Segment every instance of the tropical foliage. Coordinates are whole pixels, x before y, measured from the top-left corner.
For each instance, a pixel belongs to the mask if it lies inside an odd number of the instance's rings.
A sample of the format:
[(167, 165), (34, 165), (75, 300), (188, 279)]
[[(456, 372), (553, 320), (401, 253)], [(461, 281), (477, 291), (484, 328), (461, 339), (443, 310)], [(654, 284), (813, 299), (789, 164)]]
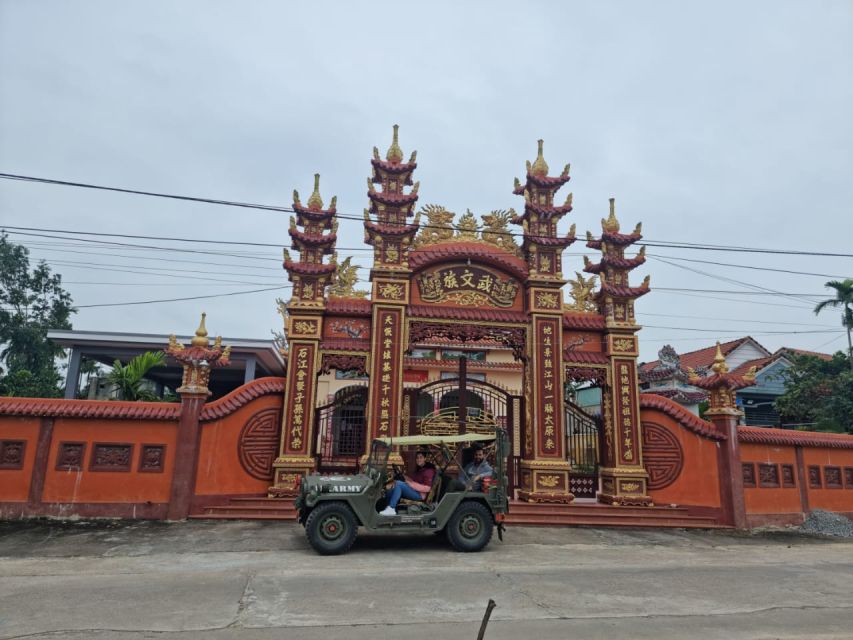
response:
[(107, 376), (108, 381), (112, 384), (118, 395), (118, 399), (133, 401), (145, 400), (150, 401), (161, 400), (153, 392), (146, 388), (145, 381), (145, 376), (152, 368), (165, 365), (166, 359), (164, 352), (146, 352), (132, 358), (125, 366), (118, 359), (114, 362), (112, 370)]
[(70, 294), (61, 287), (61, 275), (52, 273), (50, 268), (43, 260), (31, 271), (28, 248), (9, 241), (6, 233), (0, 233), (0, 395), (10, 396), (55, 397), (61, 394), (61, 378), (55, 363), (56, 358), (63, 355), (63, 349), (47, 339), (48, 329), (71, 329), (70, 317), (75, 311)]
[(842, 326), (846, 327), (848, 342), (848, 357), (851, 370), (853, 370), (853, 338), (851, 338), (851, 332), (853, 332), (853, 279), (848, 278), (843, 281), (833, 281), (827, 282), (825, 286), (835, 292), (835, 297), (820, 302), (814, 309), (816, 315), (820, 313), (825, 309), (830, 308), (839, 308), (842, 310), (841, 319)]
[(808, 424), (810, 429), (823, 431), (846, 432), (853, 433), (853, 372), (850, 371), (847, 357), (839, 351), (828, 361), (818, 357), (809, 355), (791, 355), (792, 366), (781, 374), (785, 384), (785, 392), (775, 400), (775, 407), (782, 417), (782, 423), (790, 423)]

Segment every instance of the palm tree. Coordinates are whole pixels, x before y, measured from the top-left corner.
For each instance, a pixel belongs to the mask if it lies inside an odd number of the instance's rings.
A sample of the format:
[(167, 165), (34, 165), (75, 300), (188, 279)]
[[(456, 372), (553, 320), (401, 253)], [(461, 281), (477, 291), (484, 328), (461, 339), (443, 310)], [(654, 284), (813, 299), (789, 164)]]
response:
[(124, 400), (136, 401), (141, 400), (157, 400), (156, 395), (143, 388), (143, 380), (148, 371), (154, 367), (165, 365), (166, 360), (164, 352), (146, 352), (132, 358), (125, 367), (118, 359), (114, 362), (112, 371), (106, 377), (117, 391), (120, 398)]
[(848, 345), (848, 357), (850, 361), (851, 369), (853, 369), (853, 343), (851, 340), (851, 331), (853, 331), (853, 279), (848, 278), (841, 282), (837, 281), (827, 282), (825, 286), (835, 291), (835, 297), (820, 302), (815, 308), (815, 313), (818, 314), (826, 307), (842, 308), (842, 325), (847, 329)]

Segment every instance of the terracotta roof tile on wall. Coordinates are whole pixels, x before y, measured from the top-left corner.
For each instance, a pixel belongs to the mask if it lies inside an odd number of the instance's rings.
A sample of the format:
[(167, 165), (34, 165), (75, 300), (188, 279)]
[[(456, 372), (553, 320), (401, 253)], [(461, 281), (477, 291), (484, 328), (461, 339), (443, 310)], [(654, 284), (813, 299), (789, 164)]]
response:
[(363, 298), (353, 298), (335, 297), (331, 296), (327, 299), (326, 310), (332, 314), (366, 316), (371, 316), (371, 303), (369, 299)]
[(480, 309), (467, 307), (434, 306), (422, 305), (410, 305), (408, 308), (409, 316), (413, 318), (444, 318), (488, 322), (526, 323), (528, 318), (526, 314), (522, 312), (493, 309)]
[(656, 409), (661, 411), (689, 430), (708, 438), (715, 440), (727, 440), (726, 436), (716, 430), (712, 423), (703, 420), (672, 400), (658, 395), (644, 393), (640, 395), (640, 409)]
[(738, 438), (739, 442), (763, 444), (798, 446), (805, 446), (833, 448), (853, 449), (853, 435), (845, 434), (829, 433), (746, 426), (738, 426)]
[(44, 398), (0, 398), (0, 415), (92, 418), (142, 420), (178, 420), (180, 412), (180, 403), (112, 401), (52, 399)]
[(370, 349), (370, 341), (363, 339), (337, 338), (326, 338), (320, 344), (321, 351), (353, 351), (368, 352)]
[(599, 314), (575, 312), (567, 311), (563, 316), (563, 327), (569, 329), (580, 329), (597, 330), (605, 328), (605, 317)]
[(283, 395), (285, 388), (285, 378), (275, 377), (265, 377), (256, 379), (242, 386), (223, 397), (204, 406), (200, 417), (202, 421), (221, 418), (228, 415), (257, 398), (265, 395), (274, 394), (280, 395), (283, 402)]
[(573, 364), (595, 364), (604, 365), (608, 364), (609, 360), (606, 354), (599, 352), (580, 351), (570, 350), (566, 350), (564, 353), (564, 364), (572, 365)]
[(645, 390), (645, 393), (656, 395), (674, 400), (681, 403), (698, 403), (708, 399), (708, 393), (704, 391), (693, 391), (675, 388), (660, 388), (658, 389), (651, 389)]

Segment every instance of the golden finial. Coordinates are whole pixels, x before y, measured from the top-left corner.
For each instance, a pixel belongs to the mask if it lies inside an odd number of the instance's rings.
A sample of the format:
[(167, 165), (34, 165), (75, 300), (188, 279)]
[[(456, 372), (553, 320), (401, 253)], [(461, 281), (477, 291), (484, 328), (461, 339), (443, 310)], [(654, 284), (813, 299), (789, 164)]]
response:
[(756, 377), (757, 370), (757, 366), (753, 365), (747, 372), (743, 377), (745, 381), (750, 382), (754, 382)]
[(570, 164), (566, 164), (561, 174), (561, 177), (568, 177), (569, 175), (571, 165)]
[(640, 235), (642, 230), (642, 222), (638, 222), (634, 229), (633, 234), (638, 235)]
[(296, 221), (294, 217), (295, 216), (290, 216), (289, 221), (289, 226), (292, 230), (297, 228)]
[(537, 141), (538, 145), (538, 155), (532, 166), (532, 174), (540, 177), (544, 177), (548, 175), (549, 168), (543, 156), (543, 149), (544, 141), (541, 139)]
[(521, 186), (520, 180), (516, 177), (514, 179), (514, 189), (519, 189)]
[(609, 201), (610, 205), (609, 218), (601, 220), (602, 228), (605, 232), (618, 233), (620, 229), (620, 225), (615, 214), (615, 198), (610, 198)]
[(403, 157), (403, 153), (398, 144), (398, 131), (399, 127), (396, 123), (393, 127), (393, 136), (392, 143), (386, 154), (386, 161), (398, 163), (402, 161)]
[(413, 165), (416, 161), (417, 157), (417, 151), (413, 150), (411, 154), (408, 163)]
[(371, 194), (375, 192), (375, 188), (372, 180), (369, 176), (367, 179), (368, 191)]
[(420, 224), (421, 215), (421, 211), (417, 211), (415, 215), (413, 222), (414, 226), (419, 226)]
[(531, 199), (530, 194), (528, 189), (525, 189), (523, 193), (524, 199), (526, 203), (530, 203)]
[(300, 205), (300, 199), (298, 191), (295, 188), (293, 191), (293, 201), (295, 205)]
[(693, 382), (699, 379), (699, 377), (694, 368), (690, 367), (687, 368), (688, 377), (688, 381)]
[(650, 285), (650, 275), (646, 275), (642, 282), (642, 286), (647, 289)]
[(566, 206), (571, 207), (573, 202), (573, 193), (569, 192), (566, 199), (564, 206)]
[(590, 231), (588, 229), (586, 233), (586, 238), (587, 242), (589, 242), (593, 241), (593, 237)]
[(338, 230), (339, 224), (339, 223), (336, 217), (332, 222), (331, 229), (332, 234), (336, 234)]
[(724, 374), (728, 372), (728, 367), (726, 363), (725, 358), (722, 353), (721, 348), (719, 340), (716, 344), (716, 352), (713, 363), (711, 367), (712, 371), (717, 374)]
[(413, 186), (413, 187), (411, 191), (412, 194), (416, 194), (418, 193), (420, 184), (419, 181), (416, 181)]
[(567, 233), (567, 238), (574, 238), (576, 235), (576, 223), (573, 223), (570, 228), (568, 235)]
[(195, 336), (191, 339), (191, 345), (195, 347), (202, 347), (206, 348), (209, 344), (208, 335), (205, 324), (206, 313), (202, 312), (200, 324), (195, 332)]
[(381, 159), (378, 148), (375, 145), (373, 148), (373, 158), (378, 161)]
[(638, 257), (643, 258), (645, 257), (646, 247), (644, 244), (643, 247), (642, 245), (638, 254)]
[(228, 360), (230, 358), (231, 350), (232, 349), (231, 345), (227, 345), (224, 349), (223, 351), (220, 359)]
[(371, 220), (370, 215), (368, 209), (365, 208), (363, 211), (364, 220), (367, 222), (370, 222)]
[(222, 338), (221, 336), (217, 336), (214, 341), (214, 349), (218, 350), (221, 349), (222, 345)]
[(284, 262), (287, 262), (291, 260), (291, 257), (288, 250), (286, 248), (282, 248), (282, 253)]
[(177, 341), (177, 338), (175, 334), (169, 335), (169, 340), (168, 347), (170, 351), (179, 351), (184, 349), (184, 345)]
[(332, 210), (336, 210), (337, 198), (337, 196), (333, 196), (331, 200), (329, 209)]
[(587, 255), (583, 255), (583, 259), (585, 268), (587, 268), (592, 264), (590, 260)]
[(314, 189), (312, 194), (308, 200), (307, 204), (309, 208), (314, 209), (322, 209), (324, 204), (320, 195), (319, 188), (320, 174), (314, 174)]

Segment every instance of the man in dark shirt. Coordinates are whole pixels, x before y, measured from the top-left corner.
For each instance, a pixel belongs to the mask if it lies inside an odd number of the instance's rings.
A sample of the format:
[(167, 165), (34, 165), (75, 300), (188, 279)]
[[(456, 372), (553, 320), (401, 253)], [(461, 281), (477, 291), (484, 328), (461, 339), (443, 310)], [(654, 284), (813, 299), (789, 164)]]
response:
[(473, 447), (473, 460), (461, 470), (460, 479), (461, 480), (473, 483), (473, 489), (476, 491), (482, 491), (482, 479), (487, 476), (491, 476), (493, 469), (485, 458), (485, 452), (481, 444), (475, 444)]
[(393, 485), (385, 490), (388, 497), (388, 506), (378, 514), (385, 516), (395, 516), (397, 504), (401, 498), (413, 500), (422, 500), (426, 498), (431, 488), (436, 471), (435, 466), (426, 461), (427, 452), (419, 450), (416, 454), (416, 470), (409, 476), (405, 476), (405, 480), (395, 480)]

